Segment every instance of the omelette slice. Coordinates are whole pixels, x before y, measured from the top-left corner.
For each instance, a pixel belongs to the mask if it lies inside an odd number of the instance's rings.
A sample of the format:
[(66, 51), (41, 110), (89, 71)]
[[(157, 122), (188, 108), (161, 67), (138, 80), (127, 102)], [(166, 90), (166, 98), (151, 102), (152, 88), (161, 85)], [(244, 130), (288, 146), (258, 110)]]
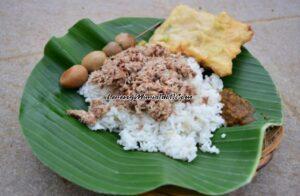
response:
[(232, 71), (232, 59), (241, 52), (241, 46), (252, 38), (253, 33), (249, 25), (238, 21), (229, 16), (225, 11), (216, 16), (207, 12), (195, 10), (185, 5), (179, 5), (173, 9), (170, 15), (161, 26), (157, 28), (154, 34), (151, 38), (149, 42), (155, 44), (159, 44), (168, 48), (173, 52), (180, 52), (188, 56), (192, 56), (193, 57), (204, 66), (213, 70), (217, 74), (222, 77), (224, 76), (231, 75)]

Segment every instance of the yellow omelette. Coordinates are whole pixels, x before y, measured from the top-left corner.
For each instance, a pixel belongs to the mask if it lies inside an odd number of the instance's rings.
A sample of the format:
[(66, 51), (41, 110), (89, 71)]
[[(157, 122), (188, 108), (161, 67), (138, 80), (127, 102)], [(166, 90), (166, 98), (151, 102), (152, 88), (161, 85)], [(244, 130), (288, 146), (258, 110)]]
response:
[(198, 11), (185, 5), (179, 5), (173, 9), (170, 15), (161, 26), (157, 28), (154, 34), (151, 38), (149, 42), (152, 43), (160, 44), (168, 48), (173, 52), (180, 52), (188, 56), (192, 56), (193, 57), (204, 66), (210, 68), (221, 77), (229, 75), (232, 73), (232, 59), (241, 52), (241, 46), (252, 38), (253, 32), (248, 24), (240, 22), (229, 16), (225, 11), (216, 16), (210, 13), (203, 11)]

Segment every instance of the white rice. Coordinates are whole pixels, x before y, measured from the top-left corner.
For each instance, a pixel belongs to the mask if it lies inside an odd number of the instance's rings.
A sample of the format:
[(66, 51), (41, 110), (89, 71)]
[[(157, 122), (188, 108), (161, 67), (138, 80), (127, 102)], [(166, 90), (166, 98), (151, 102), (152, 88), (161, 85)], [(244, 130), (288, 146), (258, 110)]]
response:
[(222, 132), (221, 137), (223, 140), (226, 136), (226, 134), (224, 133), (223, 134)]
[[(224, 119), (220, 116), (222, 107), (220, 92), (223, 87), (222, 81), (217, 75), (213, 74), (209, 77), (202, 77), (203, 70), (193, 58), (187, 58), (188, 65), (197, 73), (196, 77), (188, 81), (195, 86), (197, 95), (193, 97), (193, 103), (185, 103), (179, 102), (174, 104), (174, 111), (165, 122), (157, 122), (147, 114), (137, 115), (124, 109), (114, 107), (101, 119), (99, 119), (95, 125), (88, 127), (92, 130), (107, 130), (119, 133), (120, 137), (118, 143), (123, 146), (125, 150), (137, 150), (151, 152), (162, 152), (175, 159), (179, 159), (191, 161), (197, 156), (197, 143), (202, 152), (219, 153), (219, 149), (211, 143), (211, 139), (215, 130), (224, 124)], [(104, 100), (104, 96), (107, 95), (107, 89), (101, 89), (95, 85), (88, 81), (78, 92), (85, 97), (88, 103), (91, 99), (99, 98)], [(202, 97), (208, 97), (207, 105), (202, 103)]]

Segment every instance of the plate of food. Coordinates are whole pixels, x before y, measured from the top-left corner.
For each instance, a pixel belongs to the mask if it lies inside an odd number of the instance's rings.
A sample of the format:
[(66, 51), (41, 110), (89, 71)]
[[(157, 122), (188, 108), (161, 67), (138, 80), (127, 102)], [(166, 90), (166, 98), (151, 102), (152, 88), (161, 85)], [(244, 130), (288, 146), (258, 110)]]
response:
[(255, 174), (262, 152), (264, 136), (268, 127), (281, 126), (283, 122), (281, 100), (271, 77), (260, 63), (243, 45), (250, 40), (254, 34), (250, 26), (231, 17), (225, 12), (216, 15), (203, 11), (196, 10), (184, 5), (179, 5), (173, 9), (167, 19), (134, 17), (120, 18), (97, 24), (88, 19), (79, 20), (62, 38), (52, 37), (46, 45), (43, 57), (35, 67), (27, 81), (23, 94), (19, 118), (23, 133), (34, 153), (43, 163), (64, 178), (87, 189), (100, 193), (129, 195), (144, 193), (166, 185), (172, 185), (196, 191), (204, 194), (215, 195), (228, 193), (250, 182)]

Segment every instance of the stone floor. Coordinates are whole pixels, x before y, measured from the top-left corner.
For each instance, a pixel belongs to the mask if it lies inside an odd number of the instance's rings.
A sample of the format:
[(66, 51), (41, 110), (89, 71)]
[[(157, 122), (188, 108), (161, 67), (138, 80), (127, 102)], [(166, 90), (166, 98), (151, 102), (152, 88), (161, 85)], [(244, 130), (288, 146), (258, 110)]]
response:
[[(169, 12), (180, 1), (170, 0), (166, 1), (134, 0), (127, 1), (115, 0), (109, 1), (61, 0), (44, 1), (0, 0), (0, 95), (1, 100), (0, 107), (0, 195), (20, 195), (24, 196), (39, 195), (94, 195), (95, 193), (86, 190), (64, 180), (44, 166), (34, 157), (20, 132), (20, 127), (18, 121), (18, 110), (23, 88), (26, 80), (34, 66), (41, 57), (44, 45), (51, 36), (61, 36), (77, 21), (82, 18), (89, 18), (98, 23), (110, 19), (123, 16), (133, 16), (166, 17)], [(193, 0), (181, 2), (216, 13), (225, 10), (235, 17), (251, 24), (255, 32), (254, 40), (246, 46), (262, 63), (270, 73), (281, 93), (285, 109), (285, 135), (279, 150), (275, 154), (272, 161), (255, 177), (252, 183), (232, 193), (232, 195), (300, 195), (300, 134), (299, 130), (300, 124), (300, 31), (300, 0), (255, 0), (251, 1), (245, 0), (236, 1), (232, 0), (217, 1)]]

